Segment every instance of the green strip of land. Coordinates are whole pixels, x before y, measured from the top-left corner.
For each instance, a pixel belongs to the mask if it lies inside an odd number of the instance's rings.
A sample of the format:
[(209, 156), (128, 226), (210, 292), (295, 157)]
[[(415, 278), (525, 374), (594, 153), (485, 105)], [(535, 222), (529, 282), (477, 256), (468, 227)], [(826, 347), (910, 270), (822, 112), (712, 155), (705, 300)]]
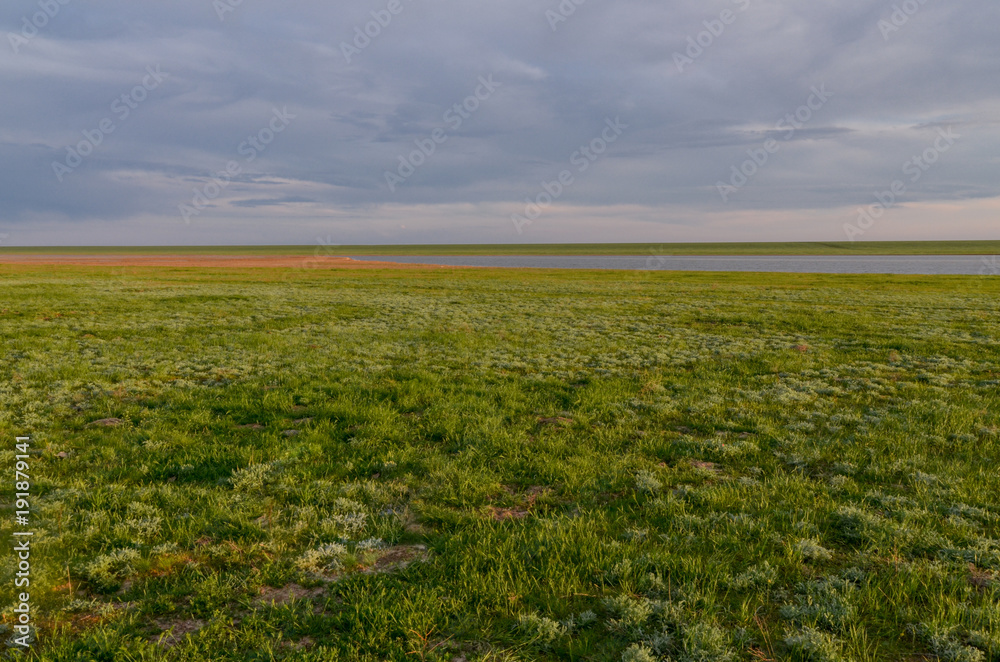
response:
[(64, 254), (69, 255), (179, 255), (332, 255), (355, 256), (486, 255), (813, 255), (985, 255), (1000, 254), (1000, 241), (978, 241), (827, 242), (686, 243), (544, 244), (441, 244), (437, 245), (263, 246), (138, 246), (116, 247), (80, 246), (66, 247), (0, 247), (0, 255)]

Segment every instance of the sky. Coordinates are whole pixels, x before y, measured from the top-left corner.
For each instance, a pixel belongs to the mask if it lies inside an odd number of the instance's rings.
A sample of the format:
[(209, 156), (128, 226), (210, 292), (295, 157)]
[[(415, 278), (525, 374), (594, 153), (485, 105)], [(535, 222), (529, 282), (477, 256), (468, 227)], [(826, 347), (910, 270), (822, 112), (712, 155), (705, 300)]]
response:
[(4, 0), (0, 22), (0, 245), (138, 245), (788, 241), (1000, 239), (1000, 5), (994, 0), (510, 0), (363, 0), (271, 2), (260, 0), (175, 0), (159, 3), (93, 0)]

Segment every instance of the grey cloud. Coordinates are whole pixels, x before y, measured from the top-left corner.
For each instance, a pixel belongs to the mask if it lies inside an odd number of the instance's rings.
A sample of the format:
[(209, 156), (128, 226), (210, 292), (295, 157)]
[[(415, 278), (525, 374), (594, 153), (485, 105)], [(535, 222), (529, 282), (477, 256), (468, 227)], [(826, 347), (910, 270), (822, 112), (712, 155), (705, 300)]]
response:
[[(376, 224), (387, 205), (440, 205), (517, 206), (569, 165), (574, 151), (599, 136), (605, 118), (620, 117), (630, 128), (569, 189), (559, 203), (594, 208), (617, 205), (685, 206), (687, 220), (718, 211), (827, 210), (869, 203), (872, 192), (896, 179), (905, 160), (925, 149), (936, 127), (956, 126), (964, 138), (907, 192), (910, 203), (999, 197), (1000, 42), (994, 36), (1000, 9), (992, 0), (929, 2), (886, 40), (877, 24), (893, 14), (893, 2), (859, 1), (800, 3), (789, 0), (629, 0), (585, 3), (553, 32), (545, 14), (560, 4), (554, 0), (518, 0), (474, 5), (453, 0), (403, 0), (404, 9), (348, 63), (341, 51), (387, 2), (244, 3), (220, 21), (209, 1), (191, 0), (160, 4), (74, 1), (14, 53), (5, 37), (0, 48), (0, 231), (45, 222), (61, 223), (68, 236), (92, 237), (95, 219), (125, 227), (158, 222), (165, 230), (180, 223), (177, 209), (234, 161), (240, 169), (198, 217), (203, 224), (239, 213), (287, 213), (286, 236), (311, 241), (324, 218), (349, 213), (353, 236), (392, 241), (391, 231)], [(725, 204), (715, 186), (770, 137), (782, 148)], [(105, 117), (117, 126), (61, 184), (52, 171), (57, 162)], [(393, 194), (384, 177), (437, 129), (447, 130), (447, 140)], [(123, 121), (112, 112), (112, 102), (141, 82), (146, 67), (160, 65), (170, 76)], [(803, 105), (817, 85), (827, 85), (833, 96), (786, 142), (776, 123)], [(502, 85), (455, 129), (444, 119), (447, 109), (474, 94), (479, 76), (492, 76)], [(240, 146), (267, 129), (273, 108), (287, 107), (297, 117), (250, 159)], [(684, 52), (728, 8), (736, 18), (681, 72), (674, 54)], [(0, 8), (0, 35), (16, 34), (38, 4), (19, 0)], [(469, 241), (475, 227), (510, 223), (500, 212), (454, 232)], [(839, 239), (839, 227), (809, 229)]]
[(293, 203), (309, 203), (316, 202), (314, 199), (300, 196), (286, 196), (281, 198), (263, 199), (256, 199), (240, 200), (231, 202), (232, 206), (239, 207), (252, 208), (274, 206), (280, 206)]

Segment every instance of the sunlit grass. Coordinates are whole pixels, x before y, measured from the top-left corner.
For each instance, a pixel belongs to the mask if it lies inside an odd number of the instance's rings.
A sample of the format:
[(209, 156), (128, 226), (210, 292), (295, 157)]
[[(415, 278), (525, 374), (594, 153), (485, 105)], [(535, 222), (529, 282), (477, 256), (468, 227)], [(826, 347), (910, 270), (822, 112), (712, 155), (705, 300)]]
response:
[[(0, 430), (5, 440), (28, 432), (34, 437), (32, 603), (38, 610), (38, 659), (540, 660), (823, 660), (1000, 660), (1000, 503), (998, 386), (1000, 382), (1000, 285), (987, 278), (479, 271), (358, 272), (162, 269), (4, 268), (2, 272)], [(4, 606), (13, 602), (14, 556), (6, 554), (0, 578)], [(14, 524), (5, 516), (0, 531), (8, 538)]]

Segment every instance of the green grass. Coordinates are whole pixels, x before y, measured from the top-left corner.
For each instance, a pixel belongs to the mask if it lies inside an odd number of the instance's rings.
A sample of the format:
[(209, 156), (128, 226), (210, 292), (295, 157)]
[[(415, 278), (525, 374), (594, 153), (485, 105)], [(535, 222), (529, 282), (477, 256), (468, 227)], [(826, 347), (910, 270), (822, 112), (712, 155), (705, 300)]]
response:
[[(0, 434), (12, 459), (15, 435), (33, 435), (31, 597), (39, 637), (33, 653), (38, 660), (675, 660), (1000, 660), (1000, 397), (1000, 283), (994, 278), (452, 270), (376, 271), (161, 269), (1, 266)], [(0, 574), (4, 624), (13, 624), (15, 559), (8, 550)], [(0, 534), (9, 541), (15, 528), (9, 509)], [(10, 459), (4, 494), (14, 494)]]
[(495, 255), (785, 255), (959, 255), (967, 254), (982, 255), (1000, 254), (1000, 241), (907, 241), (903, 242), (695, 243), (547, 244), (508, 244), (486, 245), (480, 244), (343, 246), (196, 246), (106, 247), (0, 247), (0, 254), (53, 254), (84, 255), (103, 254), (126, 255), (340, 255), (344, 256)]

